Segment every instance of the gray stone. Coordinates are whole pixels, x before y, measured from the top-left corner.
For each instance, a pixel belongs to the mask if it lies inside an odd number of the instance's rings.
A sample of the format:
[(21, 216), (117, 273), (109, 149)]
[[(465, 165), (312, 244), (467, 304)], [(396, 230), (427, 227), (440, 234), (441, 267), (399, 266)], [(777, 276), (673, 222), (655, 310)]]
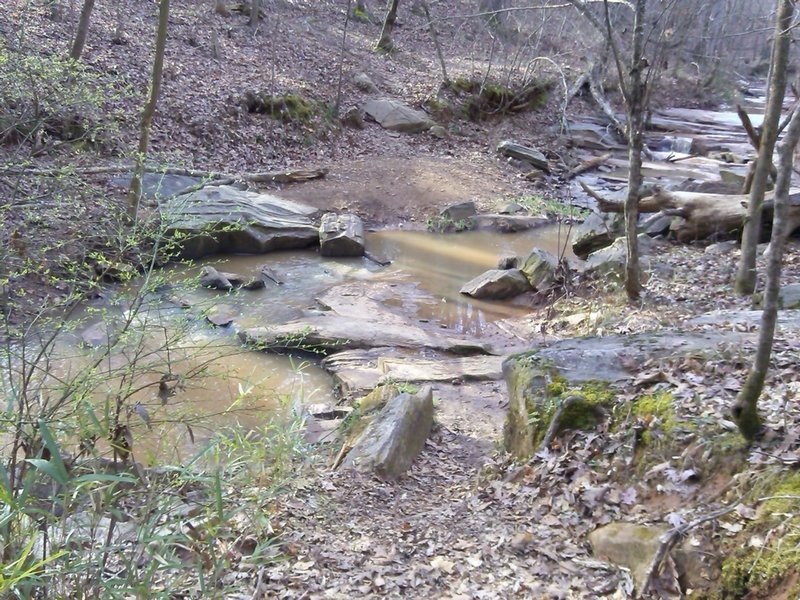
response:
[(207, 320), (214, 325), (220, 327), (227, 327), (231, 325), (238, 314), (238, 313), (234, 307), (227, 305), (216, 305), (209, 310), (206, 316)]
[(572, 248), (575, 255), (583, 259), (587, 258), (591, 253), (608, 246), (624, 232), (624, 219), (622, 215), (617, 213), (605, 213), (601, 214), (593, 212), (575, 231), (572, 238)]
[(200, 283), (201, 286), (222, 291), (228, 291), (232, 290), (234, 286), (228, 278), (213, 267), (209, 266), (205, 266), (201, 268)]
[(733, 240), (729, 240), (715, 243), (710, 245), (705, 248), (704, 253), (711, 255), (720, 255), (729, 254), (738, 247), (738, 243)]
[(526, 212), (526, 208), (516, 202), (512, 201), (503, 206), (498, 212), (499, 214), (503, 215), (507, 215), (514, 214), (522, 212)]
[(520, 269), (527, 279), (531, 287), (538, 290), (545, 287), (553, 281), (555, 273), (558, 263), (558, 259), (550, 253), (542, 249), (534, 248), (522, 262)]
[(660, 537), (667, 530), (663, 527), (638, 525), (632, 523), (616, 522), (600, 527), (589, 534), (589, 539), (595, 557), (629, 569), (633, 576), (634, 582), (638, 591), (642, 592), (649, 573), (649, 566), (660, 545)]
[(366, 428), (344, 460), (342, 468), (363, 471), (372, 471), (384, 478), (392, 479), (403, 475), (422, 451), (432, 428), (434, 408), (431, 387), (425, 387), (416, 394), (401, 394), (388, 401)]
[(424, 112), (413, 109), (398, 100), (384, 98), (369, 100), (363, 105), (363, 111), (386, 129), (409, 133), (416, 133), (429, 130), (435, 124)]
[(362, 220), (357, 215), (328, 213), (322, 217), (319, 231), (320, 243), (320, 255), (330, 257), (358, 257), (364, 255), (364, 229)]
[(502, 270), (511, 269), (515, 269), (519, 267), (520, 258), (516, 256), (502, 256), (498, 261), (497, 268)]
[(510, 269), (504, 270), (496, 269), (485, 272), (464, 285), (459, 292), (475, 298), (484, 299), (500, 300), (514, 297), (531, 290), (531, 287), (526, 277), (520, 269)]
[(371, 93), (375, 93), (379, 91), (377, 86), (367, 74), (361, 72), (354, 76), (353, 80), (357, 88), (364, 92)]
[(490, 348), (484, 344), (466, 337), (433, 333), (401, 321), (390, 322), (332, 315), (313, 316), (306, 319), (269, 327), (260, 327), (243, 330), (239, 334), (241, 340), (259, 348), (276, 351), (293, 350), (309, 350), (324, 354), (351, 349), (393, 346), (402, 348), (437, 349), (459, 354), (490, 354)]
[(208, 186), (198, 191), (161, 202), (162, 219), (168, 224), (168, 233), (180, 238), (181, 258), (198, 258), (217, 253), (235, 253), (258, 254), (276, 250), (303, 248), (315, 245), (319, 238), (318, 230), (308, 217), (317, 212), (315, 208), (269, 195), (240, 190), (230, 186)]
[(484, 214), (474, 217), (474, 225), (479, 229), (496, 231), (500, 233), (513, 233), (521, 231), (525, 231), (553, 223), (545, 217), (524, 215)]
[(350, 107), (341, 118), (342, 125), (356, 129), (363, 129), (365, 125), (364, 122), (364, 115), (362, 110), (357, 107)]
[(505, 156), (528, 162), (533, 166), (545, 172), (550, 172), (550, 166), (544, 154), (534, 148), (526, 147), (508, 140), (504, 140), (498, 145), (497, 150)]
[[(255, 290), (266, 288), (266, 284), (263, 277), (248, 277), (234, 273), (224, 272), (217, 272), (223, 280), (227, 280), (234, 289)], [(215, 287), (213, 286), (205, 286), (208, 287)]]
[[(725, 310), (712, 311), (691, 319), (687, 324), (696, 325), (713, 326), (728, 330), (735, 327), (744, 327), (751, 329), (760, 325), (763, 312), (759, 310), (748, 310), (731, 309)], [(800, 311), (790, 310), (778, 312), (776, 324), (779, 330), (787, 332), (800, 332)]]
[(85, 346), (94, 347), (109, 346), (115, 344), (115, 337), (110, 331), (109, 325), (103, 322), (98, 322), (87, 327), (80, 333), (81, 341)]
[(641, 224), (639, 230), (651, 236), (656, 236), (664, 234), (670, 229), (672, 222), (672, 217), (659, 213), (652, 215)]
[(477, 208), (474, 201), (464, 201), (449, 206), (442, 210), (440, 214), (444, 218), (454, 222), (465, 221), (477, 215)]
[[(615, 240), (612, 245), (591, 254), (586, 261), (585, 269), (586, 273), (593, 273), (605, 276), (624, 278), (627, 254), (626, 238), (621, 237)], [(645, 267), (650, 266), (647, 258), (656, 242), (647, 234), (639, 234), (637, 238), (639, 242), (640, 266)]]
[[(779, 294), (778, 303), (779, 309), (784, 310), (795, 310), (800, 309), (800, 284), (790, 284), (781, 287)], [(753, 295), (753, 307), (759, 309), (763, 309), (763, 293), (758, 293)]]
[(740, 191), (743, 189), (746, 178), (746, 176), (734, 171), (727, 169), (720, 169), (720, 177), (723, 183), (731, 186), (735, 186)]
[[(144, 174), (142, 181), (142, 191), (144, 196), (151, 201), (170, 198), (178, 194), (191, 187), (202, 183), (203, 179), (199, 177), (195, 177), (179, 175), (171, 175), (160, 173), (153, 173), (149, 172)], [(111, 183), (130, 189), (132, 175), (131, 174), (111, 179)]]
[(448, 132), (443, 126), (439, 125), (434, 125), (429, 129), (429, 133), (436, 138), (443, 139), (448, 137)]

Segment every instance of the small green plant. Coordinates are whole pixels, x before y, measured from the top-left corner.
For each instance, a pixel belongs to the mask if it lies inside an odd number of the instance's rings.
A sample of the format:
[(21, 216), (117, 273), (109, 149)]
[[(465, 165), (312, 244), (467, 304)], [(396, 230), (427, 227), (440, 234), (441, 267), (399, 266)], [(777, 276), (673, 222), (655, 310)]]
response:
[(526, 195), (514, 200), (533, 214), (542, 214), (549, 217), (564, 218), (574, 220), (582, 220), (589, 216), (589, 211), (572, 205), (566, 204), (558, 200), (538, 195)]
[(437, 233), (458, 233), (471, 230), (475, 227), (475, 222), (471, 219), (453, 220), (445, 216), (429, 217), (426, 222), (426, 227), (430, 232)]
[(476, 122), (484, 120), (490, 117), (539, 109), (546, 103), (548, 97), (551, 84), (546, 82), (527, 82), (518, 88), (514, 88), (496, 83), (462, 77), (458, 77), (450, 83), (449, 90), (454, 94), (462, 99), (459, 111), (463, 118)]

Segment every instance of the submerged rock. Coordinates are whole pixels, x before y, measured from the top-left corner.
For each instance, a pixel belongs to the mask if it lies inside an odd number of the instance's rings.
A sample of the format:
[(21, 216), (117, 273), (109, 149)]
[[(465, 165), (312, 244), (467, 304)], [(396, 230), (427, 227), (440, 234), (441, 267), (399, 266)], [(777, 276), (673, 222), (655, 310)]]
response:
[(464, 285), (459, 293), (481, 299), (487, 299), (500, 300), (514, 297), (531, 290), (531, 286), (522, 271), (518, 269), (496, 269), (485, 272)]
[(244, 330), (238, 334), (242, 340), (265, 350), (302, 350), (323, 354), (361, 348), (389, 347), (438, 349), (458, 354), (490, 354), (490, 348), (482, 343), (468, 338), (430, 333), (418, 327), (405, 323), (363, 319), (334, 315), (310, 317), (303, 320), (270, 327), (261, 327)]
[(323, 216), (319, 230), (320, 242), (320, 255), (330, 257), (358, 257), (364, 255), (364, 230), (363, 223), (358, 216), (350, 214), (342, 214), (328, 213)]
[(201, 269), (200, 280), (199, 282), (202, 287), (224, 291), (229, 291), (233, 289), (233, 285), (229, 279), (212, 266), (205, 266)]
[(368, 100), (363, 106), (363, 111), (385, 129), (409, 133), (416, 133), (428, 130), (436, 124), (423, 112), (414, 109), (397, 100), (383, 98)]
[(380, 476), (388, 479), (397, 478), (406, 472), (422, 450), (432, 428), (434, 407), (431, 388), (427, 386), (415, 394), (401, 394), (389, 400), (364, 431), (344, 460), (342, 468), (363, 471), (373, 471)]
[(218, 253), (235, 253), (258, 254), (276, 250), (304, 248), (317, 244), (319, 239), (318, 230), (308, 217), (318, 211), (314, 208), (303, 204), (282, 199), (272, 195), (240, 190), (231, 186), (207, 186), (198, 191), (165, 200), (159, 206), (169, 234), (179, 241), (181, 258), (199, 258)]

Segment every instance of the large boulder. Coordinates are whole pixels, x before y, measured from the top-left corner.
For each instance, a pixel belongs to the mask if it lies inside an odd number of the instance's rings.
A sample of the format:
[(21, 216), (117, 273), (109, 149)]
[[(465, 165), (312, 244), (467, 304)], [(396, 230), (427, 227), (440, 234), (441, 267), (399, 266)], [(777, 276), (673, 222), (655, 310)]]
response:
[(531, 287), (526, 277), (520, 269), (492, 269), (478, 276), (467, 283), (461, 288), (460, 293), (476, 298), (483, 299), (500, 300), (514, 297), (531, 290)]
[[(778, 302), (779, 309), (788, 310), (795, 310), (800, 309), (800, 284), (790, 284), (782, 287), (779, 293)], [(759, 309), (763, 309), (763, 293), (754, 294), (753, 301), (754, 308)]]
[(397, 100), (383, 98), (368, 100), (363, 106), (363, 111), (385, 129), (409, 133), (416, 133), (429, 130), (435, 124), (424, 112), (413, 109)]
[(608, 246), (615, 240), (624, 233), (624, 216), (619, 213), (606, 213), (600, 214), (593, 211), (575, 231), (572, 238), (572, 247), (574, 254), (580, 258), (585, 259), (592, 253)]
[(319, 239), (318, 230), (309, 217), (318, 211), (309, 206), (270, 195), (241, 190), (231, 186), (207, 186), (198, 191), (165, 200), (160, 206), (168, 231), (180, 244), (180, 253), (183, 258), (198, 258), (217, 253), (233, 253), (258, 254), (276, 250), (303, 248), (317, 244)]
[(319, 231), (320, 243), (320, 255), (330, 257), (358, 257), (364, 255), (364, 228), (362, 220), (357, 215), (328, 213), (322, 217)]
[(546, 286), (553, 281), (558, 263), (558, 259), (550, 253), (542, 249), (534, 248), (524, 260), (520, 267), (521, 270), (527, 279), (531, 287), (535, 289), (540, 289)]
[[(508, 388), (509, 400), (504, 432), (504, 443), (507, 451), (516, 459), (525, 460), (535, 453), (547, 429), (554, 410), (554, 391), (550, 385), (556, 378), (561, 378), (571, 395), (583, 396), (586, 390), (592, 390), (586, 403), (574, 405), (575, 424), (579, 426), (592, 426), (591, 420), (602, 410), (598, 390), (605, 390), (611, 395), (608, 400), (613, 400), (613, 394), (607, 385), (632, 379), (639, 373), (630, 364), (643, 364), (650, 360), (694, 354), (702, 356), (717, 353), (721, 344), (740, 344), (745, 336), (736, 332), (685, 333), (666, 331), (661, 333), (648, 333), (624, 336), (593, 337), (563, 340), (546, 347), (509, 357), (503, 364), (503, 372)], [(570, 426), (569, 418), (563, 422)]]
[(388, 401), (384, 407), (368, 425), (344, 460), (342, 467), (364, 471), (372, 471), (384, 478), (390, 479), (399, 477), (406, 472), (422, 450), (432, 428), (434, 408), (431, 388), (427, 386), (414, 395), (403, 393)]

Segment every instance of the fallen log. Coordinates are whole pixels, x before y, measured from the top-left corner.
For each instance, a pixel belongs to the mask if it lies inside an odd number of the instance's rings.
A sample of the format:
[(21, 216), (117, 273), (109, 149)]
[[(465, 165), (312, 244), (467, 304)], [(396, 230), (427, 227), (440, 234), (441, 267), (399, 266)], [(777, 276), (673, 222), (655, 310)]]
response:
[[(672, 227), (679, 241), (688, 241), (707, 238), (716, 235), (729, 235), (737, 233), (743, 228), (749, 199), (748, 195), (729, 195), (688, 192), (671, 192), (655, 187), (653, 194), (642, 198), (639, 203), (639, 212), (644, 213), (662, 212), (667, 215), (680, 217), (684, 220)], [(800, 227), (800, 190), (792, 190), (788, 199), (788, 229), (789, 235)], [(591, 192), (602, 212), (624, 213), (624, 203), (609, 201), (595, 192)], [(763, 209), (764, 226), (767, 231), (772, 220), (773, 208), (773, 193), (767, 193)]]
[(613, 155), (609, 152), (587, 160), (578, 165), (565, 174), (565, 179), (569, 180), (587, 171), (595, 169), (602, 164)]

